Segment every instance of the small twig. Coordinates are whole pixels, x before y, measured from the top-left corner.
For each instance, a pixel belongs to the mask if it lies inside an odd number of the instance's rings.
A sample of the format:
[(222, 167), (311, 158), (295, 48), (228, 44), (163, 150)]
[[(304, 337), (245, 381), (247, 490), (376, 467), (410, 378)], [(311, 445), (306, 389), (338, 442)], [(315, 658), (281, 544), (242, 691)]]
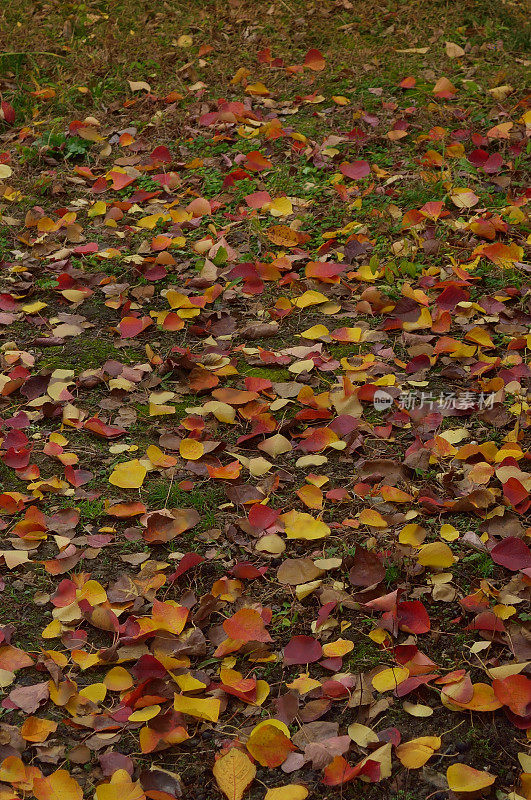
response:
[(0, 53), (0, 58), (2, 58), (21, 55), (30, 57), (37, 55), (44, 55), (54, 57), (62, 58), (66, 58), (67, 55), (44, 51), (32, 51), (31, 53), (22, 51), (16, 52)]

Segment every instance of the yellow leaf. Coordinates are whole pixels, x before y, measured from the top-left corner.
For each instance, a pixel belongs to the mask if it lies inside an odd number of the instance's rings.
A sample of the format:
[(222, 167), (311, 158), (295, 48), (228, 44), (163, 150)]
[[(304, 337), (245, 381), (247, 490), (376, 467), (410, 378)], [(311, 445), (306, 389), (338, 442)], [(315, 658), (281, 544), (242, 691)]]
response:
[(522, 662), (518, 662), (510, 664), (506, 664), (498, 667), (490, 667), (488, 671), (489, 677), (501, 680), (507, 677), (521, 673), (531, 662), (527, 661)]
[(295, 511), (291, 511), (278, 518), (285, 523), (285, 532), (288, 539), (293, 539), (312, 540), (324, 538), (330, 535), (331, 531), (329, 527), (321, 520), (315, 519), (309, 514)]
[(485, 329), (480, 326), (477, 326), (468, 331), (464, 338), (469, 341), (473, 342), (483, 347), (490, 348), (496, 347), (489, 334)]
[(255, 735), (259, 730), (268, 726), (272, 726), (276, 728), (281, 731), (287, 738), (291, 738), (291, 734), (287, 725), (281, 721), (273, 718), (261, 721), (253, 728), (251, 735)]
[(303, 786), (294, 784), (287, 785), (267, 790), (264, 800), (305, 800), (308, 796), (308, 790)]
[(313, 359), (304, 359), (306, 360), (297, 361), (290, 365), (288, 368), (289, 371), (297, 375), (303, 372), (308, 372), (312, 370), (315, 365)]
[(457, 763), (449, 766), (447, 770), (447, 780), (450, 789), (455, 792), (474, 792), (479, 791), (493, 784), (496, 777), (485, 771), (480, 771), (462, 763)]
[(495, 615), (501, 619), (504, 620), (509, 618), (516, 613), (516, 609), (514, 606), (510, 606), (503, 604), (498, 604), (494, 606), (493, 605), (492, 610)]
[(286, 543), (276, 534), (267, 534), (259, 539), (255, 547), (256, 550), (260, 552), (264, 552), (275, 555), (280, 555), (286, 550)]
[(324, 644), (322, 648), (324, 655), (328, 657), (343, 657), (354, 649), (354, 644), (351, 640), (339, 639), (338, 640)]
[(308, 329), (299, 335), (304, 338), (315, 340), (329, 335), (329, 331), (327, 327), (321, 324), (317, 324)]
[(297, 490), (296, 494), (308, 508), (319, 510), (323, 508), (323, 495), (320, 489), (316, 486), (306, 484)]
[(174, 414), (175, 412), (175, 407), (168, 405), (160, 405), (149, 402), (149, 416), (154, 416)]
[(295, 301), (295, 306), (299, 308), (305, 308), (309, 306), (320, 304), (328, 301), (328, 298), (323, 294), (319, 292), (312, 290), (308, 290), (298, 297)]
[(296, 468), (302, 469), (307, 467), (314, 466), (321, 466), (329, 461), (328, 460), (327, 457), (321, 454), (311, 455), (303, 456), (298, 459), (295, 464)]
[(11, 570), (29, 561), (29, 557), (27, 551), (5, 550), (0, 552), (0, 556), (4, 558), (5, 564), (7, 568)]
[(262, 680), (257, 680), (256, 687), (256, 697), (253, 703), (255, 705), (260, 706), (264, 703), (268, 696), (270, 692), (270, 686), (266, 681)]
[[(236, 413), (234, 407), (224, 402), (213, 400), (215, 401), (210, 401), (204, 404), (203, 409), (206, 413), (212, 413), (217, 420), (223, 423), (230, 424), (234, 424)], [(192, 413), (198, 413), (195, 408)]]
[(262, 457), (255, 457), (250, 459), (249, 460), (247, 466), (251, 475), (254, 477), (261, 477), (269, 471), (273, 465)]
[(404, 526), (399, 533), (399, 543), (403, 545), (408, 545), (412, 547), (420, 547), (424, 541), (427, 534), (427, 531), (419, 525), (415, 523), (411, 523)]
[(383, 692), (393, 690), (409, 676), (409, 671), (407, 668), (396, 667), (384, 669), (382, 672), (377, 673), (372, 679), (372, 685), (375, 690), (379, 692)]
[(193, 461), (198, 460), (204, 453), (204, 445), (199, 441), (191, 438), (187, 438), (180, 441), (179, 452), (182, 458)]
[(173, 675), (174, 679), (183, 693), (185, 692), (196, 691), (206, 688), (206, 684), (193, 677), (190, 673), (187, 673), (179, 675)]
[(176, 461), (175, 457), (166, 455), (158, 446), (152, 444), (147, 447), (146, 455), (153, 467), (158, 469), (176, 465)]
[(8, 670), (0, 669), (0, 689), (6, 688), (8, 686), (12, 684), (16, 676), (15, 673)]
[(134, 682), (132, 677), (128, 671), (122, 667), (118, 666), (111, 669), (105, 676), (103, 682), (109, 691), (124, 691), (132, 687)]
[(95, 800), (145, 800), (146, 796), (139, 782), (133, 781), (125, 769), (118, 769), (112, 776), (109, 783), (102, 783), (97, 787), (95, 795)]
[(433, 321), (431, 315), (429, 311), (426, 307), (422, 307), (420, 314), (418, 318), (415, 322), (409, 322), (405, 321), (402, 325), (404, 330), (409, 332), (417, 330), (423, 328), (431, 328)]
[(101, 216), (105, 214), (107, 209), (106, 203), (101, 200), (94, 203), (87, 213), (87, 216), (90, 218), (98, 216)]
[(295, 592), (298, 600), (300, 601), (309, 595), (322, 585), (322, 580), (318, 579), (304, 584), (300, 584), (295, 587)]
[(391, 743), (386, 743), (385, 745), (373, 751), (360, 762), (361, 767), (368, 761), (377, 761), (380, 765), (380, 772), (379, 779), (383, 780), (390, 777), (392, 769), (392, 761), (391, 757), (392, 747)]
[(246, 789), (250, 786), (256, 775), (256, 767), (245, 753), (238, 749), (232, 748), (228, 753), (217, 760), (214, 765), (213, 769), (213, 773), (219, 788), (227, 798), (227, 800), (241, 800)]
[(283, 197), (278, 197), (274, 199), (268, 204), (268, 208), (271, 215), (275, 217), (288, 216), (293, 213), (293, 206), (290, 199), (285, 196)]
[(120, 488), (129, 489), (135, 489), (141, 487), (147, 472), (146, 468), (137, 458), (130, 461), (119, 463), (115, 468), (108, 480), (111, 484)]
[(128, 722), (143, 722), (148, 721), (152, 719), (158, 715), (161, 709), (161, 705), (153, 705), (144, 707), (133, 712), (129, 717)]
[(39, 301), (23, 305), (22, 308), (23, 312), (29, 314), (35, 314), (47, 307), (46, 303)]
[(403, 765), (409, 769), (417, 769), (421, 768), (441, 745), (441, 739), (438, 737), (428, 737), (420, 737), (401, 744), (396, 747), (395, 753)]
[(257, 83), (247, 85), (245, 92), (253, 96), (262, 96), (267, 97), (270, 93), (266, 86), (261, 82), (255, 82)]
[(301, 695), (303, 695), (321, 686), (320, 682), (310, 677), (308, 673), (302, 673), (291, 683), (286, 683), (287, 688), (293, 689)]
[(359, 515), (359, 520), (360, 524), (366, 525), (371, 527), (380, 528), (387, 528), (388, 524), (379, 512), (374, 509), (363, 509)]
[(470, 434), (465, 428), (459, 428), (455, 429), (450, 429), (442, 432), (438, 435), (452, 445), (461, 442), (464, 438), (468, 438)]
[(150, 230), (153, 230), (157, 224), (159, 220), (163, 220), (168, 218), (168, 216), (161, 213), (157, 213), (152, 215), (141, 218), (136, 224), (138, 227)]
[(41, 634), (42, 638), (47, 639), (51, 639), (59, 637), (61, 634), (62, 628), (61, 623), (58, 619), (54, 619), (45, 627)]
[(378, 644), (383, 644), (389, 637), (389, 633), (382, 628), (378, 627), (371, 631), (370, 631), (368, 635), (370, 639)]
[(79, 695), (88, 699), (94, 703), (98, 703), (103, 701), (105, 699), (107, 691), (107, 686), (103, 683), (94, 683), (82, 688), (79, 692)]
[(417, 717), (428, 717), (433, 714), (433, 710), (431, 707), (421, 704), (415, 704), (408, 701), (404, 701), (402, 705), (404, 710), (411, 715)]
[(86, 599), (92, 607), (105, 603), (107, 600), (107, 596), (106, 592), (99, 582), (92, 580), (88, 580), (76, 594), (76, 600)]
[(418, 562), (421, 566), (436, 568), (446, 568), (454, 565), (454, 558), (451, 550), (448, 545), (441, 542), (436, 542), (423, 545), (418, 555)]
[(231, 81), (231, 85), (237, 85), (243, 82), (250, 74), (250, 70), (241, 66), (236, 72)]
[(206, 720), (214, 723), (218, 721), (221, 702), (216, 698), (204, 698), (188, 697), (178, 694), (174, 694), (174, 710), (181, 713), (197, 718)]
[(352, 723), (347, 730), (349, 737), (359, 746), (365, 748), (369, 745), (379, 741), (377, 734), (370, 728), (360, 723)]
[(445, 541), (456, 541), (459, 537), (459, 533), (455, 527), (447, 523), (442, 525), (439, 534)]
[(290, 452), (293, 448), (291, 442), (287, 438), (280, 434), (275, 434), (275, 435), (266, 439), (258, 445), (258, 449), (259, 449), (265, 452), (271, 457), (275, 458), (280, 455), (286, 452)]

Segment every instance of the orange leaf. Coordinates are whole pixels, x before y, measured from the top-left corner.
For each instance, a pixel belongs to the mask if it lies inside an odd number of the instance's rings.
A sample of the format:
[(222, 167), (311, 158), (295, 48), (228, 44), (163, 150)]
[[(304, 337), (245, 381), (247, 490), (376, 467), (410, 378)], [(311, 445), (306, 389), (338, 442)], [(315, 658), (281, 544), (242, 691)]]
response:
[(290, 752), (296, 750), (296, 748), (287, 736), (280, 728), (273, 724), (264, 724), (259, 726), (253, 731), (246, 744), (248, 750), (253, 757), (263, 766), (274, 768), (280, 766), (286, 759)]
[(50, 720), (38, 718), (34, 716), (29, 716), (24, 722), (21, 728), (21, 736), (27, 741), (35, 743), (40, 743), (45, 741), (49, 735), (57, 730), (58, 723)]
[(46, 778), (38, 778), (34, 781), (33, 792), (37, 800), (66, 800), (83, 800), (83, 793), (81, 788), (77, 781), (71, 777), (67, 771), (63, 769), (59, 769)]
[(0, 648), (0, 669), (12, 672), (22, 668), (32, 666), (34, 662), (23, 650), (10, 645), (2, 645)]
[(230, 638), (238, 641), (247, 642), (253, 641), (262, 642), (271, 642), (272, 640), (269, 634), (265, 628), (263, 618), (256, 610), (249, 608), (245, 608), (239, 610), (231, 617), (223, 622), (223, 628), (225, 632)]
[(324, 70), (326, 64), (325, 59), (321, 52), (319, 50), (312, 48), (306, 54), (304, 60), (304, 66), (313, 71), (319, 72)]
[(237, 748), (232, 748), (229, 752), (217, 759), (213, 768), (213, 773), (219, 788), (228, 800), (241, 800), (244, 793), (256, 776), (256, 768), (252, 762), (246, 754)]

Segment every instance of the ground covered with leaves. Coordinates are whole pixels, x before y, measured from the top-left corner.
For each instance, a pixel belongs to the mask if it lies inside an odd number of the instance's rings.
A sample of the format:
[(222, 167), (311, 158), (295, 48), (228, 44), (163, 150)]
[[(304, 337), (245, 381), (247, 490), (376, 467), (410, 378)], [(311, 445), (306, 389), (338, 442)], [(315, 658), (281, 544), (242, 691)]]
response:
[(350, 798), (531, 800), (531, 650), (531, 503), (529, 366), (531, 303), (526, 173), (531, 117), (523, 82), (527, 70), (524, 9), (516, 3), (362, 3), (346, 0), (155, 4), (154, 2), (29, 2), (3, 11), (8, 45), (0, 58), (0, 800), (165, 800)]

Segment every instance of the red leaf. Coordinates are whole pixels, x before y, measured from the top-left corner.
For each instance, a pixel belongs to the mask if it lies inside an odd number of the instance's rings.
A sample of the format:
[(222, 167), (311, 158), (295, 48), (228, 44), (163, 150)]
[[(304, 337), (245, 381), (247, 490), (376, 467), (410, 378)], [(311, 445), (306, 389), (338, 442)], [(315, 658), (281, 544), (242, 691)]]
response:
[(234, 575), (237, 578), (246, 580), (255, 579), (261, 577), (267, 572), (267, 567), (262, 567), (258, 568), (249, 562), (239, 562), (230, 570), (230, 574)]
[(489, 174), (495, 173), (499, 171), (503, 165), (503, 159), (500, 153), (494, 153), (496, 154), (491, 154), (483, 165), (483, 170)]
[(168, 163), (173, 160), (172, 156), (169, 150), (166, 146), (160, 145), (155, 148), (150, 155), (151, 160), (161, 163)]
[(249, 513), (248, 519), (252, 526), (260, 530), (265, 530), (274, 524), (280, 514), (280, 511), (264, 505), (258, 502), (257, 504), (253, 505)]
[(174, 582), (179, 577), (187, 571), (205, 560), (203, 556), (193, 552), (192, 552), (183, 555), (176, 570), (168, 579), (170, 582)]
[(520, 513), (525, 513), (525, 512), (531, 503), (529, 493), (519, 480), (514, 477), (510, 477), (507, 482), (503, 484), (503, 491), (504, 495), (512, 506), (516, 510)]
[(127, 316), (122, 318), (118, 326), (119, 331), (122, 339), (135, 337), (154, 322), (148, 317), (142, 317), (142, 318), (130, 316)]
[(320, 643), (312, 637), (303, 635), (293, 637), (284, 649), (284, 662), (286, 665), (305, 664), (316, 662), (322, 657), (322, 648)]
[(507, 537), (493, 547), (490, 553), (491, 557), (495, 563), (514, 571), (522, 570), (531, 567), (531, 551), (527, 545), (519, 537)]
[(116, 426), (110, 426), (106, 424), (97, 417), (92, 417), (85, 421), (83, 428), (95, 434), (96, 435), (106, 439), (114, 439), (126, 434), (126, 429)]
[(468, 159), (470, 163), (477, 167), (481, 167), (488, 161), (489, 155), (485, 150), (481, 149), (477, 149), (468, 155)]
[(364, 160), (360, 160), (349, 163), (350, 162), (343, 162), (339, 168), (341, 173), (347, 177), (357, 180), (365, 177), (370, 174), (370, 166), (368, 162)]
[(324, 770), (322, 784), (329, 786), (336, 786), (341, 785), (352, 780), (360, 774), (361, 770), (360, 766), (352, 767), (343, 756), (336, 756)]
[(6, 101), (2, 101), (0, 105), (1, 107), (1, 114), (0, 118), (3, 118), (4, 121), (9, 124), (13, 124), (15, 120), (15, 112), (12, 106)]
[(425, 607), (420, 601), (405, 601), (399, 603), (397, 608), (399, 628), (403, 631), (413, 634), (422, 634), (428, 632), (431, 626), (429, 617)]
[(129, 177), (127, 174), (115, 171), (110, 171), (107, 176), (112, 179), (112, 183), (111, 188), (117, 191), (122, 189), (132, 184), (137, 179)]
[(258, 191), (245, 196), (244, 200), (249, 207), (255, 209), (260, 209), (267, 203), (271, 202), (271, 197), (268, 191)]
[(495, 694), (498, 700), (510, 709), (516, 716), (525, 717), (531, 715), (531, 679), (523, 675), (519, 674), (510, 676), (500, 680), (494, 679), (492, 686)]
[(260, 152), (255, 150), (248, 153), (244, 163), (246, 168), (256, 172), (259, 172), (271, 169), (273, 166), (272, 162), (264, 156)]

